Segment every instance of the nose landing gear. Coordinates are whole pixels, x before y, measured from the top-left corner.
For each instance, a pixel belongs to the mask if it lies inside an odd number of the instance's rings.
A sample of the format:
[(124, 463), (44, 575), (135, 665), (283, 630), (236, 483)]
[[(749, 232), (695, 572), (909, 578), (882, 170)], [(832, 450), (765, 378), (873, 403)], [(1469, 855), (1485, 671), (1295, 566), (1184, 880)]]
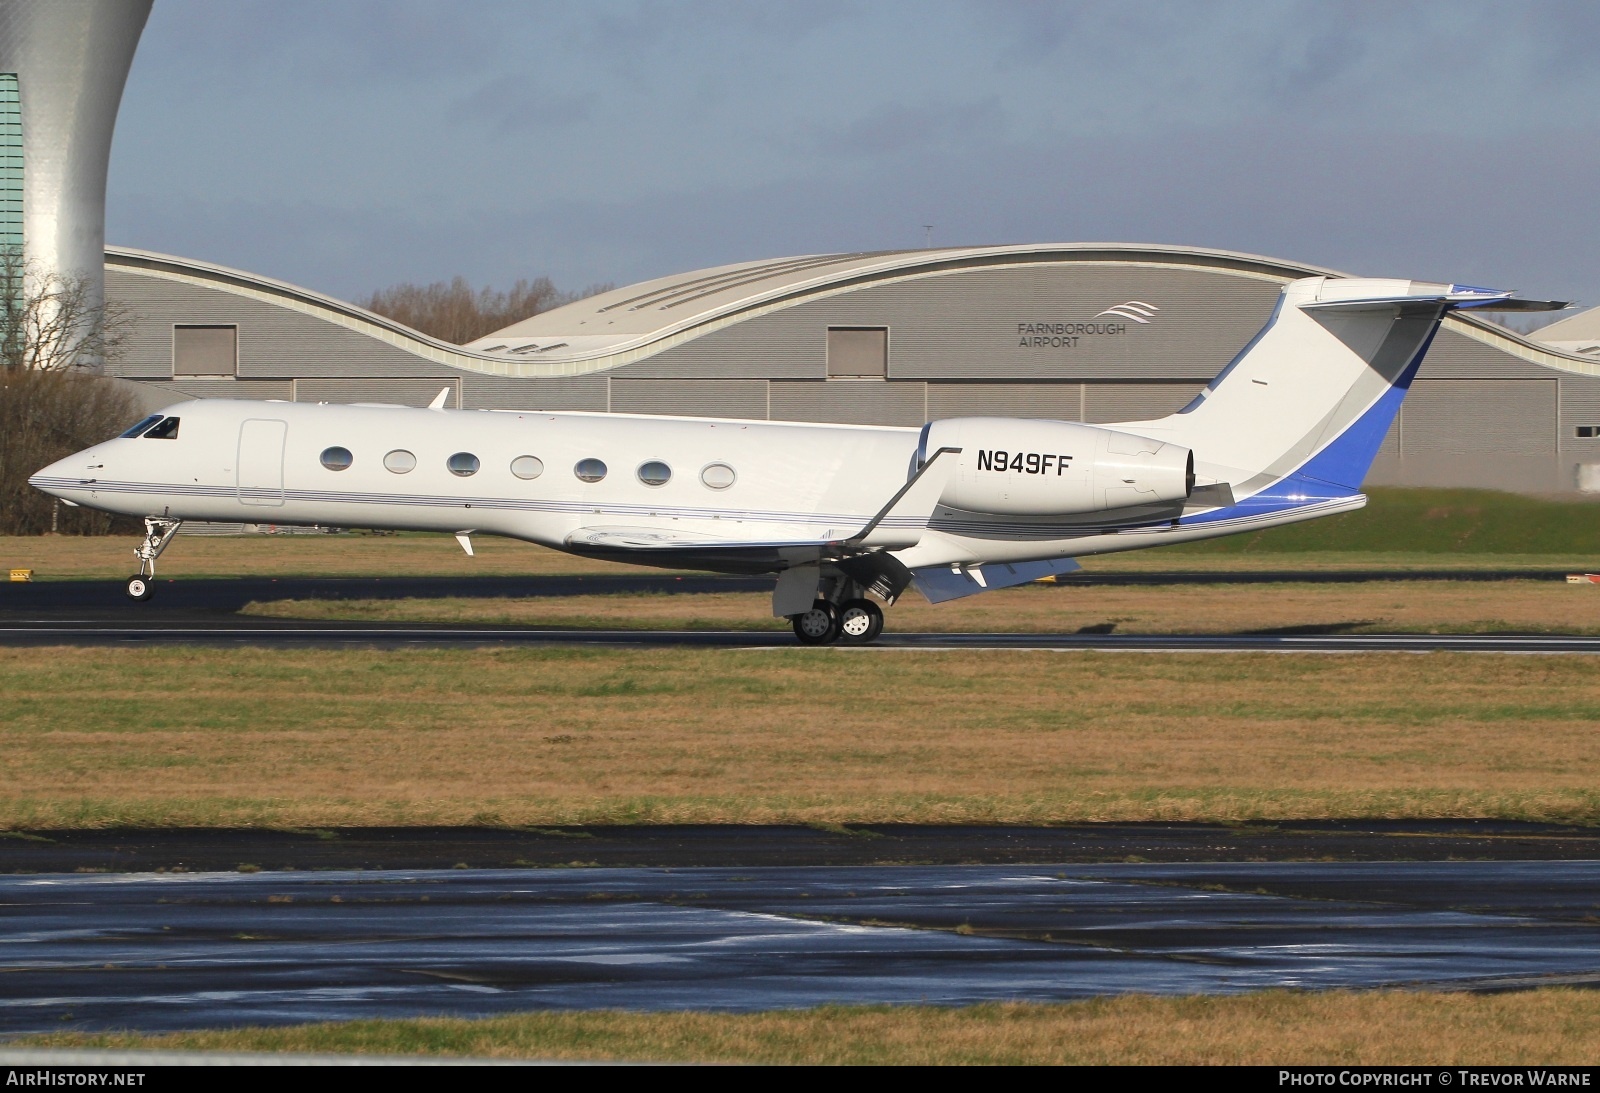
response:
[(127, 595), (132, 599), (141, 602), (148, 600), (151, 595), (156, 560), (165, 549), (183, 521), (152, 517), (145, 520), (145, 535), (142, 544), (134, 551), (140, 563), (140, 572), (128, 579), (126, 586)]

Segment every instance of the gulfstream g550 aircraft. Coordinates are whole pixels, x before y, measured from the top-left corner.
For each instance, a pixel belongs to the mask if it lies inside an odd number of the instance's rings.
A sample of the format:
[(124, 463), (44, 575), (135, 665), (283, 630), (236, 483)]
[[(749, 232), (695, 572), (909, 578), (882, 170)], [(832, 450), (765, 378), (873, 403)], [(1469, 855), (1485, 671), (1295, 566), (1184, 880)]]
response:
[(1453, 309), (1542, 310), (1564, 307), (1478, 288), (1404, 281), (1315, 277), (1289, 283), (1266, 326), (1187, 408), (1162, 419), (1097, 426), (1061, 421), (996, 418), (942, 419), (918, 429), (581, 413), (478, 411), (399, 407), (220, 400), (190, 401), (150, 417), (120, 436), (42, 469), (30, 483), (69, 503), (145, 518), (147, 531), (128, 595), (148, 598), (156, 560), (183, 520), (251, 521), (454, 532), (470, 553), (472, 533), (509, 536), (576, 554), (656, 566), (777, 574), (772, 612), (791, 619), (801, 642), (871, 641), (884, 624), (878, 601), (891, 604), (911, 585), (936, 602), (1075, 570), (1079, 557), (1245, 532), (1356, 509), (1366, 502), (1359, 489), (1442, 316)]

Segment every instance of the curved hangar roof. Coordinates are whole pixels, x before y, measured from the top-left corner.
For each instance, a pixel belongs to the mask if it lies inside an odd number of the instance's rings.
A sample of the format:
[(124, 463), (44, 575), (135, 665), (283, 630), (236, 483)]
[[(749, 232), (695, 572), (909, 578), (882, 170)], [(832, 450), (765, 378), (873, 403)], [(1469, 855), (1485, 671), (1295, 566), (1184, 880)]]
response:
[[(372, 337), (428, 361), (486, 375), (533, 378), (584, 375), (628, 365), (750, 318), (862, 288), (953, 275), (982, 269), (1090, 265), (1200, 270), (1277, 283), (1314, 275), (1345, 276), (1337, 271), (1244, 253), (1144, 244), (1086, 243), (957, 248), (803, 256), (728, 265), (656, 279), (604, 293), (537, 315), (462, 347), (450, 344), (353, 305), (298, 286), (225, 267), (147, 251), (107, 247), (107, 267), (220, 290), (284, 307)], [(1446, 319), (1447, 328), (1532, 363), (1583, 375), (1600, 376), (1600, 362), (1557, 345), (1541, 344), (1485, 320), (1458, 314)]]

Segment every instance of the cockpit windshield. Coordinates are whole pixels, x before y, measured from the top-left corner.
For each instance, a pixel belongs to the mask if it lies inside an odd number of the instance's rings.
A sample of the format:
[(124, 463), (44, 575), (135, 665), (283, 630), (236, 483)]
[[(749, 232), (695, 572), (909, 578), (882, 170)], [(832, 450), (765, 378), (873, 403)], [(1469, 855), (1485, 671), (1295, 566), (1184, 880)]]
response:
[(155, 414), (143, 419), (123, 433), (119, 438), (136, 438), (161, 419), (163, 415)]
[(143, 435), (143, 439), (177, 439), (180, 419), (176, 417), (164, 417), (157, 424), (146, 431)]

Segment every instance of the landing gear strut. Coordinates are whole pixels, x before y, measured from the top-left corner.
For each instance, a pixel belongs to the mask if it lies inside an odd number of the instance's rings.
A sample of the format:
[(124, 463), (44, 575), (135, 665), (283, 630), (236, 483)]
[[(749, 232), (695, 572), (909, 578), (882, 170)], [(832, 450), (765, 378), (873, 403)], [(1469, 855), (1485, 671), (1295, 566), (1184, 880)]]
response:
[(151, 517), (145, 519), (145, 534), (142, 544), (134, 551), (140, 563), (140, 572), (128, 579), (126, 587), (128, 597), (141, 602), (148, 600), (151, 595), (156, 560), (165, 549), (181, 525), (182, 521), (163, 518)]

